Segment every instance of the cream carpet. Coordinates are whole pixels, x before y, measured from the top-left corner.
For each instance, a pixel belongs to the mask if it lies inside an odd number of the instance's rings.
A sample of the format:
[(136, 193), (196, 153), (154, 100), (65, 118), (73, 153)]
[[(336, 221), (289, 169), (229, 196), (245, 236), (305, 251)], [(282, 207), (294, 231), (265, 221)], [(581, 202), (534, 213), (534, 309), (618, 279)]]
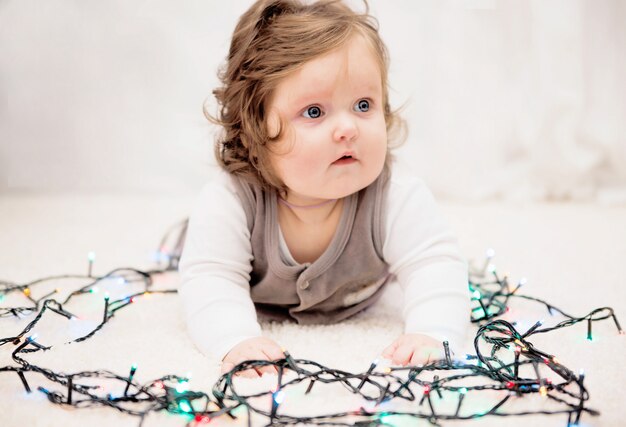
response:
[[(466, 257), (480, 261), (487, 248), (495, 248), (494, 262), (500, 272), (507, 272), (514, 282), (525, 276), (529, 282), (520, 292), (544, 299), (567, 312), (581, 317), (597, 307), (611, 306), (626, 326), (626, 297), (624, 271), (626, 263), (626, 207), (566, 204), (514, 205), (483, 204), (469, 205), (441, 204), (444, 211), (457, 234)], [(100, 275), (118, 267), (153, 268), (153, 254), (165, 230), (188, 214), (194, 197), (107, 195), (22, 195), (0, 195), (0, 279), (20, 283), (51, 275), (87, 273), (87, 253), (95, 252), (94, 274)], [(100, 309), (102, 295), (84, 296), (84, 320), (71, 322), (60, 316), (47, 316), (35, 330), (40, 343), (53, 346), (52, 350), (25, 355), (29, 363), (66, 373), (103, 368), (126, 376), (133, 362), (139, 366), (134, 378), (141, 383), (169, 374), (190, 375), (189, 389), (209, 392), (219, 376), (219, 364), (202, 356), (186, 336), (182, 313), (175, 295), (154, 295), (115, 313), (115, 317), (94, 337), (82, 343), (63, 345), (70, 338), (79, 336)], [(266, 334), (284, 345), (295, 358), (315, 361), (327, 366), (354, 372), (364, 372), (378, 355), (403, 330), (397, 309), (402, 299), (397, 287), (390, 287), (381, 303), (345, 323), (328, 326), (263, 325)], [(594, 341), (586, 340), (586, 323), (531, 339), (535, 347), (554, 355), (575, 373), (583, 367), (590, 396), (589, 407), (601, 411), (600, 417), (583, 416), (581, 425), (603, 427), (623, 426), (624, 413), (622, 390), (626, 377), (624, 366), (626, 337), (618, 335), (612, 320), (594, 324)], [(107, 408), (76, 409), (53, 405), (36, 388), (41, 385), (64, 392), (61, 386), (48, 383), (40, 375), (26, 374), (33, 392), (27, 395), (16, 373), (0, 373), (0, 426), (137, 426), (138, 419)], [(355, 410), (362, 403), (340, 386), (319, 385), (306, 398), (299, 389), (288, 392), (282, 411), (301, 416)], [(566, 426), (565, 415), (534, 415), (521, 417), (490, 417), (469, 421), (443, 421), (441, 425), (512, 426)], [(532, 304), (513, 299), (510, 313), (526, 328), (543, 318), (548, 326), (563, 320)], [(508, 411), (531, 411), (558, 408), (535, 395), (511, 399)], [(146, 417), (143, 426), (184, 426), (188, 421), (184, 416), (161, 413)], [(17, 335), (30, 319), (0, 318), (0, 338)], [(239, 390), (248, 391), (271, 386), (271, 377), (254, 380), (237, 380)], [(176, 288), (178, 275), (172, 273), (156, 278), (154, 289)], [(0, 367), (15, 365), (11, 358), (13, 344), (0, 347)], [(466, 410), (479, 412), (490, 404), (488, 397), (467, 402)], [(246, 426), (245, 414), (235, 421), (222, 417), (209, 425)], [(392, 425), (428, 425), (426, 421), (394, 420)], [(60, 281), (60, 295), (67, 294), (75, 284)], [(0, 302), (0, 307), (16, 302), (15, 295)], [(472, 340), (467, 339), (467, 352), (473, 351)], [(253, 424), (262, 426), (266, 420), (259, 418)], [(384, 409), (394, 409), (393, 402), (384, 404)], [(110, 390), (114, 395), (124, 390)]]

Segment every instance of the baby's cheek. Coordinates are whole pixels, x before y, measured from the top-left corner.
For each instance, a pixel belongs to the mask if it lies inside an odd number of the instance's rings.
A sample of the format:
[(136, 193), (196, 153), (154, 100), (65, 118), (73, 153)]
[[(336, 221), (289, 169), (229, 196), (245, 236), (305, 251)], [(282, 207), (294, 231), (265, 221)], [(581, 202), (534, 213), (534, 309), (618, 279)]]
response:
[(315, 165), (319, 160), (316, 157), (315, 153), (311, 153), (310, 156), (295, 156), (289, 159), (285, 159), (283, 171), (283, 179), (286, 185), (293, 190), (298, 191), (307, 190), (310, 183), (311, 177), (317, 176)]
[(368, 139), (367, 144), (369, 150), (376, 153), (380, 156), (384, 156), (386, 152), (387, 148), (388, 141), (388, 137), (385, 126), (384, 121), (377, 124), (374, 124), (367, 129), (365, 131)]
[(369, 168), (372, 174), (376, 177), (382, 171), (385, 161), (387, 153), (387, 144), (378, 142), (373, 144), (369, 148), (368, 159), (369, 157)]

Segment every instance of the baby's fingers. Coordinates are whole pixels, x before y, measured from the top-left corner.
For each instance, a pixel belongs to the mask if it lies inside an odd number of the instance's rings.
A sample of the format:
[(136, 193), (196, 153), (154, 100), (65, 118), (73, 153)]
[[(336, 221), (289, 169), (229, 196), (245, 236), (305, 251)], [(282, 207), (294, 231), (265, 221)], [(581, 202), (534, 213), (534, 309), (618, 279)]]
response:
[(398, 347), (398, 340), (396, 340), (383, 351), (381, 355), (385, 358), (388, 359), (392, 359), (394, 353)]
[[(249, 378), (255, 378), (259, 376), (259, 375), (255, 369), (249, 369), (242, 371), (238, 371), (235, 375), (244, 377)], [(224, 374), (230, 372), (235, 366), (233, 363), (229, 362), (223, 362), (221, 366), (221, 373)]]
[[(277, 372), (276, 368), (272, 364), (264, 365), (259, 364), (255, 369), (259, 376), (261, 376), (264, 374), (276, 374)], [(270, 361), (268, 356), (260, 349), (251, 359), (266, 361)]]
[(221, 373), (224, 374), (231, 371), (234, 367), (234, 364), (230, 362), (222, 362), (221, 367)]
[(403, 366), (409, 363), (413, 355), (413, 347), (409, 345), (400, 345), (395, 351), (392, 356), (393, 363), (399, 365)]
[(444, 357), (443, 351), (441, 351), (432, 347), (427, 346), (416, 349), (411, 359), (411, 364), (416, 365), (420, 364), (425, 365), (432, 361), (443, 359)]
[(285, 355), (281, 349), (276, 345), (267, 345), (262, 348), (262, 352), (264, 353), (268, 360), (272, 360), (270, 361), (282, 359), (286, 356)]
[(426, 354), (423, 352), (419, 351), (415, 351), (412, 356), (410, 362), (411, 365), (424, 365), (428, 363), (432, 358), (430, 354), (431, 353)]

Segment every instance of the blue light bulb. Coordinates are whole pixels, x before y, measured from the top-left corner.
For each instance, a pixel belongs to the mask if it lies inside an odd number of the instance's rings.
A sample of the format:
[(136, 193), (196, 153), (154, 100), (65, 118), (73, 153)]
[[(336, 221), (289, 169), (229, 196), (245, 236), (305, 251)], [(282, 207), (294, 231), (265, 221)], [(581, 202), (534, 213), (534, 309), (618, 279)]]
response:
[(280, 405), (281, 404), (282, 404), (285, 398), (285, 393), (281, 390), (278, 391), (274, 393), (273, 394), (273, 398), (276, 403)]

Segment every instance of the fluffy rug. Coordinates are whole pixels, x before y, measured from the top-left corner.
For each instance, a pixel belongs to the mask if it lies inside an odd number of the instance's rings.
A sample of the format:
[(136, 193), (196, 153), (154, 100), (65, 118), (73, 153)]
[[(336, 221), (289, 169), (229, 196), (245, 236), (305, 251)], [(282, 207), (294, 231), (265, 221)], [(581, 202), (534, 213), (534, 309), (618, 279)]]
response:
[[(626, 208), (571, 204), (515, 205), (441, 205), (458, 236), (466, 257), (482, 262), (484, 251), (491, 246), (496, 250), (495, 264), (501, 272), (507, 272), (514, 282), (525, 276), (529, 283), (519, 292), (544, 299), (567, 312), (581, 317), (597, 307), (612, 306), (621, 322), (626, 326), (626, 295), (623, 272), (626, 249)], [(152, 268), (154, 264), (153, 254), (164, 231), (189, 213), (194, 197), (179, 196), (61, 195), (5, 195), (0, 198), (0, 279), (20, 283), (51, 275), (87, 272), (87, 253), (95, 251), (94, 274), (100, 275), (118, 267)], [(60, 316), (48, 316), (35, 328), (40, 343), (53, 346), (52, 350), (25, 355), (30, 363), (63, 373), (104, 369), (126, 376), (132, 364), (137, 363), (136, 381), (145, 382), (169, 374), (190, 375), (189, 389), (209, 392), (219, 376), (219, 363), (201, 356), (187, 336), (179, 302), (175, 295), (153, 295), (117, 312), (107, 325), (91, 339), (71, 345), (62, 345), (95, 322), (103, 297), (94, 294), (81, 301), (83, 320), (71, 322)], [(264, 325), (264, 332), (287, 348), (295, 358), (312, 360), (329, 367), (361, 373), (403, 329), (399, 313), (402, 297), (397, 286), (390, 286), (380, 303), (346, 322), (330, 326), (301, 326), (273, 323)], [(611, 320), (594, 323), (594, 341), (586, 340), (586, 324), (532, 337), (534, 346), (558, 357), (562, 364), (577, 372), (584, 367), (590, 398), (588, 406), (601, 412), (597, 418), (584, 414), (581, 425), (606, 427), (623, 425), (622, 385), (626, 380), (623, 359), (626, 348), (626, 337), (618, 335)], [(137, 426), (138, 419), (104, 407), (78, 409), (50, 404), (38, 386), (66, 392), (32, 372), (26, 375), (34, 393), (26, 393), (17, 374), (0, 372), (0, 423), (4, 426)], [(300, 416), (356, 410), (362, 402), (338, 386), (316, 386), (306, 398), (299, 389), (287, 394), (284, 410)], [(502, 418), (493, 416), (471, 421), (442, 421), (441, 425), (512, 426), (525, 425), (566, 426), (566, 415), (533, 415)], [(513, 299), (510, 313), (524, 329), (543, 318), (549, 326), (564, 320), (533, 304)], [(559, 409), (537, 396), (514, 397), (505, 409), (515, 412)], [(183, 416), (160, 412), (146, 417), (143, 426), (183, 426), (189, 420)], [(0, 338), (17, 335), (33, 317), (21, 318), (0, 318)], [(270, 386), (275, 379), (267, 378), (236, 381), (243, 392)], [(177, 273), (158, 276), (154, 289), (177, 288)], [(10, 356), (15, 347), (9, 344), (0, 347), (0, 367), (16, 365)], [(211, 425), (246, 425), (244, 416), (235, 421), (225, 417), (211, 421)], [(468, 403), (467, 410), (479, 412), (490, 403), (479, 399)], [(60, 297), (74, 289), (76, 283), (65, 281), (58, 283)], [(399, 420), (392, 425), (429, 425), (427, 421)], [(14, 297), (6, 297), (0, 307), (16, 303)], [(473, 352), (471, 336), (464, 350)], [(259, 418), (253, 425), (263, 425), (268, 420)], [(110, 390), (115, 395), (124, 391)]]

